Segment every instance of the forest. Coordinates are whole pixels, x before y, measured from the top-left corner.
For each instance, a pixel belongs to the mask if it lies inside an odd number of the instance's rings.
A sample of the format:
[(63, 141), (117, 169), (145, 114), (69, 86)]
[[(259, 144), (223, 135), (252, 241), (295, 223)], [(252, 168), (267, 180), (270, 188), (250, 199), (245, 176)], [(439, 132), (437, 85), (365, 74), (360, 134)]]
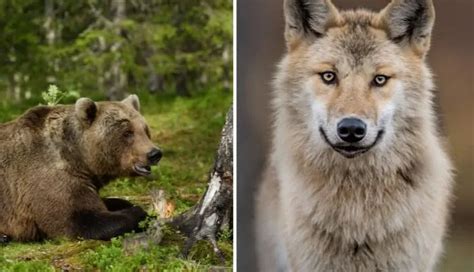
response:
[(183, 96), (188, 96), (192, 93), (216, 85), (223, 89), (231, 88), (232, 72), (232, 2), (228, 0), (173, 1), (165, 0), (118, 0), (100, 1), (96, 0), (78, 1), (50, 0), (39, 1), (29, 0), (16, 1), (10, 0), (1, 0), (0, 5), (0, 89), (7, 101), (21, 101), (35, 98), (51, 84), (55, 84), (66, 90), (83, 95), (103, 96), (109, 99), (120, 99), (125, 93), (140, 90), (146, 90), (151, 93), (173, 93)]

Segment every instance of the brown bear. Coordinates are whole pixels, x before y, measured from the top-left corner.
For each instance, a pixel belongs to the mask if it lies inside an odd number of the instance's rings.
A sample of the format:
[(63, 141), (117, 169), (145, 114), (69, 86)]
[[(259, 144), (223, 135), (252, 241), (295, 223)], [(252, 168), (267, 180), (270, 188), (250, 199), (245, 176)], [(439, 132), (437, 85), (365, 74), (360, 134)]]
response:
[(161, 151), (151, 142), (149, 129), (143, 117), (139, 112), (139, 101), (137, 95), (132, 95), (120, 102), (95, 102), (88, 98), (80, 98), (74, 105), (38, 106), (31, 109), (13, 121), (0, 125), (0, 241), (11, 239), (18, 241), (28, 241), (46, 238), (63, 237), (106, 240), (138, 228), (138, 223), (147, 216), (143, 209), (122, 199), (101, 199), (98, 193), (99, 189), (116, 177), (151, 174), (150, 166), (158, 163), (162, 155)]

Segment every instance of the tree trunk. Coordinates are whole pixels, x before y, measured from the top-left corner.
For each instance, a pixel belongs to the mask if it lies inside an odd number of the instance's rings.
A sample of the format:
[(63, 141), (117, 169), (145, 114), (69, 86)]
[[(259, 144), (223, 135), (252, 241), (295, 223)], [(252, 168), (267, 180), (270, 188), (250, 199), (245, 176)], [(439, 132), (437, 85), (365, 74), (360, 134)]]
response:
[[(44, 12), (45, 20), (43, 26), (45, 33), (45, 38), (50, 51), (52, 52), (57, 39), (57, 34), (55, 23), (55, 10), (54, 0), (45, 0), (44, 5)], [(47, 82), (51, 84), (56, 82), (56, 74), (59, 70), (59, 65), (58, 60), (54, 58), (51, 58), (48, 60), (49, 72), (46, 77)]]
[(46, 40), (48, 45), (54, 45), (56, 36), (55, 30), (53, 25), (54, 23), (54, 4), (53, 0), (45, 0), (45, 21), (43, 26), (45, 30), (45, 34)]
[(179, 73), (176, 79), (176, 93), (180, 96), (189, 96), (188, 83), (188, 76), (186, 71), (181, 71), (183, 72)]
[(232, 200), (233, 188), (233, 112), (232, 108), (227, 112), (226, 122), (222, 131), (221, 138), (214, 165), (210, 174), (207, 191), (196, 206), (186, 212), (174, 218), (170, 224), (185, 234), (188, 238), (182, 253), (187, 256), (191, 248), (197, 241), (206, 239), (210, 241), (214, 248), (215, 253), (219, 255), (223, 261), (223, 256), (217, 245), (217, 237), (220, 230), (226, 226), (232, 230), (232, 218), (233, 204)]
[(148, 76), (147, 84), (149, 92), (152, 93), (158, 93), (163, 91), (164, 87), (164, 80), (163, 76), (158, 74), (156, 71), (154, 64), (152, 60), (153, 56), (156, 54), (155, 50), (152, 45), (146, 45), (144, 49), (143, 50), (143, 55), (144, 61), (146, 64), (146, 69)]
[(110, 49), (115, 56), (113, 61), (111, 65), (110, 75), (108, 80), (109, 86), (108, 85), (107, 95), (108, 99), (113, 100), (118, 100), (123, 98), (125, 90), (127, 83), (127, 76), (123, 69), (123, 62), (120, 50), (122, 45), (122, 39), (120, 38), (122, 34), (122, 30), (121, 25), (125, 18), (126, 2), (125, 0), (115, 0), (111, 2), (111, 7), (114, 12), (113, 26), (117, 39), (112, 45)]

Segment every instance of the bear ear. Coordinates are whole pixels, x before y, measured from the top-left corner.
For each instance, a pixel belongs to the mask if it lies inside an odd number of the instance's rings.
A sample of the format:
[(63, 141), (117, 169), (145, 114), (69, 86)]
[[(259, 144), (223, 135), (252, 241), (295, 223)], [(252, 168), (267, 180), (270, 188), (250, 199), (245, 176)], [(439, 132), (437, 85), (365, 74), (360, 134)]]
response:
[(78, 119), (83, 122), (89, 125), (93, 122), (96, 117), (97, 111), (97, 106), (95, 102), (88, 98), (81, 98), (76, 101), (75, 106), (75, 113)]
[(381, 13), (381, 18), (387, 29), (390, 37), (393, 41), (403, 46), (408, 44), (418, 55), (425, 56), (430, 46), (430, 39), (435, 17), (435, 12), (433, 2), (432, 0), (393, 0)]
[(139, 112), (140, 110), (140, 104), (138, 96), (134, 94), (130, 95), (121, 102), (132, 107), (137, 111)]
[(327, 30), (330, 26), (335, 24), (341, 19), (337, 9), (330, 0), (285, 0), (284, 3), (285, 27), (285, 37), (288, 49), (291, 50), (302, 41), (311, 41), (324, 35)]

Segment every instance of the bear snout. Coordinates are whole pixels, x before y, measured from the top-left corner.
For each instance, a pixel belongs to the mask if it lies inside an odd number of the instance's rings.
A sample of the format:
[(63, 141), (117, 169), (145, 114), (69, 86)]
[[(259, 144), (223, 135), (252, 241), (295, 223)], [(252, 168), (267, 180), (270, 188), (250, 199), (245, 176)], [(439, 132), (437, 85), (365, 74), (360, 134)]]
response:
[(154, 148), (149, 152), (147, 154), (148, 163), (151, 165), (157, 164), (160, 160), (162, 157), (162, 152), (161, 150), (157, 148)]

